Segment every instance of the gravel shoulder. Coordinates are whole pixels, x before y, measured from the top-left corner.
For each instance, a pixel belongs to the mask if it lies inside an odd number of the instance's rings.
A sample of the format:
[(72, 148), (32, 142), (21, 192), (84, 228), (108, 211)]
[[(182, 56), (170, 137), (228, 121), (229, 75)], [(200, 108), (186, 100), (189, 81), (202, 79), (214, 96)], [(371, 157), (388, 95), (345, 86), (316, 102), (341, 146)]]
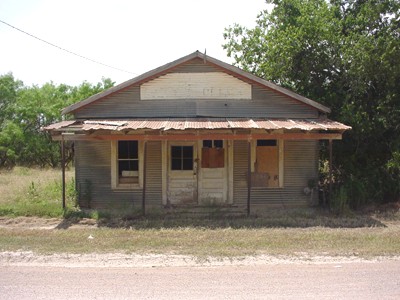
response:
[(364, 263), (374, 263), (392, 261), (400, 261), (400, 256), (385, 257), (384, 256), (367, 259), (354, 256), (345, 257), (341, 256), (336, 257), (319, 255), (320, 256), (312, 256), (305, 253), (296, 253), (292, 256), (273, 256), (267, 255), (249, 256), (233, 258), (217, 258), (213, 257), (199, 258), (191, 256), (171, 254), (132, 254), (112, 253), (70, 254), (66, 253), (45, 255), (41, 254), (37, 254), (30, 251), (19, 251), (13, 252), (5, 251), (0, 253), (0, 266), (17, 266), (34, 267), (38, 266), (75, 268), (84, 267), (116, 268), (125, 267), (131, 268), (138, 267), (144, 268), (149, 267), (206, 267), (229, 266), (254, 266), (271, 265), (294, 264), (333, 264)]

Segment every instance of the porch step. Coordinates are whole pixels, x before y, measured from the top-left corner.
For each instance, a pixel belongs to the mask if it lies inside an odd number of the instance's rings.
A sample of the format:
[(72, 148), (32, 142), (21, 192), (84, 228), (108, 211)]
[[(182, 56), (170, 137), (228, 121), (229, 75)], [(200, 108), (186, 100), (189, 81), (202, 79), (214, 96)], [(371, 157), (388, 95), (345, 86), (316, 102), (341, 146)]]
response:
[(214, 216), (218, 215), (231, 216), (244, 216), (248, 214), (246, 208), (237, 206), (207, 206), (187, 205), (183, 205), (185, 206), (180, 205), (175, 207), (168, 207), (164, 208), (164, 212), (170, 215), (185, 216)]

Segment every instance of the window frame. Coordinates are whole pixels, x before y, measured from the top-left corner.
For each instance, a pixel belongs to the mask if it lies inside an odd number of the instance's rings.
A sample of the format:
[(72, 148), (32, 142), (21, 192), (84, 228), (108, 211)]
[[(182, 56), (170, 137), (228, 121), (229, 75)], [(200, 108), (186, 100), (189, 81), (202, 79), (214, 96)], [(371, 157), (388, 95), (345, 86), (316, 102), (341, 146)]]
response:
[[(177, 145), (173, 144), (175, 145), (170, 145), (170, 160), (169, 165), (170, 171), (174, 172), (175, 171), (181, 172), (184, 171), (189, 171), (193, 172), (195, 169), (195, 156), (194, 158), (195, 152), (194, 145)], [(185, 169), (183, 168), (185, 159), (187, 160), (188, 158), (184, 156), (183, 149), (183, 147), (191, 147), (192, 149), (192, 158), (191, 156), (192, 168), (190, 169)], [(172, 151), (173, 153), (173, 147), (181, 147), (182, 149), (181, 148), (182, 154), (181, 152), (181, 157), (173, 157)], [(179, 159), (181, 160), (180, 165), (181, 163), (181, 168), (179, 169), (174, 169), (173, 166), (173, 160), (175, 159)]]
[[(279, 178), (278, 187), (254, 187), (252, 188), (259, 189), (281, 189), (285, 187), (284, 180), (284, 140), (280, 139), (276, 139), (278, 150), (278, 174)], [(252, 140), (251, 143), (251, 173), (255, 172), (255, 166), (257, 158), (256, 151), (257, 144), (257, 140)], [(268, 140), (268, 138), (264, 139)]]
[[(224, 145), (224, 140), (218, 139), (220, 140), (216, 139), (218, 140), (202, 140), (202, 148), (212, 148), (221, 149), (225, 148)], [(211, 147), (207, 146), (205, 146), (205, 142), (211, 142)], [(217, 147), (216, 144), (219, 143), (220, 141), (222, 145), (221, 147)]]
[[(141, 189), (143, 186), (143, 161), (144, 145), (142, 141), (138, 141), (138, 183), (120, 183), (119, 180), (118, 166), (119, 168), (118, 160), (119, 162), (118, 155), (118, 144), (119, 140), (111, 141), (111, 185), (112, 189), (116, 190), (121, 189)], [(120, 141), (125, 141), (124, 139)]]

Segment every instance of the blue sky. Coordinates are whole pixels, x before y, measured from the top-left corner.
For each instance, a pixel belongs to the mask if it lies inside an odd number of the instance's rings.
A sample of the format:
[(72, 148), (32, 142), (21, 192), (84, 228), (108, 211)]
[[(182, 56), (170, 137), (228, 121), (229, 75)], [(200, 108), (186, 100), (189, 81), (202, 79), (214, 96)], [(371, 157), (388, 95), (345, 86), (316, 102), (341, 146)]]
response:
[(0, 74), (11, 72), (27, 85), (36, 84), (40, 85), (48, 81), (77, 85), (85, 80), (95, 84), (103, 77), (108, 77), (119, 83), (188, 54), (198, 50), (202, 52), (207, 48), (207, 54), (228, 63), (233, 62), (222, 49), (224, 28), (236, 23), (254, 28), (256, 17), (260, 11), (269, 7), (264, 0), (205, 0), (201, 1), (187, 0), (152, 0), (145, 1), (127, 0), (0, 0), (0, 19), (35, 36), (61, 47), (89, 58), (133, 73), (126, 73), (102, 66), (59, 50), (0, 23)]

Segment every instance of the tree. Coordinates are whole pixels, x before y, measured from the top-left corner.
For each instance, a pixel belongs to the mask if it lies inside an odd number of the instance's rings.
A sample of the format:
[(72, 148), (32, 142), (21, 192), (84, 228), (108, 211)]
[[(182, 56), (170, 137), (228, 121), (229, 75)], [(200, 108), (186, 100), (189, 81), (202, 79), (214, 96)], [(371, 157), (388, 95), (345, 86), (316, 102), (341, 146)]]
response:
[[(60, 165), (60, 144), (52, 142), (51, 137), (48, 133), (41, 131), (41, 128), (55, 122), (61, 121), (64, 117), (61, 116), (61, 110), (65, 107), (79, 101), (110, 87), (114, 84), (110, 79), (103, 78), (101, 82), (95, 85), (85, 82), (76, 87), (69, 86), (64, 84), (56, 85), (50, 82), (40, 86), (35, 85), (31, 86), (24, 86), (22, 82), (14, 79), (11, 73), (0, 77), (0, 105), (2, 109), (0, 115), (0, 167), (11, 167), (16, 164), (43, 167), (47, 166), (56, 167)], [(67, 151), (67, 157), (72, 160), (72, 150), (70, 147)]]
[(226, 42), (223, 46), (238, 66), (310, 98), (319, 101), (332, 108), (332, 118), (336, 119), (352, 126), (353, 130), (346, 134), (343, 141), (335, 144), (335, 161), (341, 175), (340, 180), (345, 187), (354, 207), (367, 200), (380, 201), (397, 200), (400, 194), (400, 165), (398, 159), (400, 151), (400, 22), (400, 2), (393, 0), (333, 0), (329, 2), (322, 0), (275, 0), (266, 2), (275, 4), (272, 12), (264, 11), (257, 16), (257, 27), (250, 29), (236, 24), (226, 29), (224, 35)]
[(15, 105), (18, 90), (22, 87), (23, 83), (19, 80), (15, 80), (12, 74), (10, 73), (0, 76), (0, 126), (8, 119), (12, 118), (12, 106)]

